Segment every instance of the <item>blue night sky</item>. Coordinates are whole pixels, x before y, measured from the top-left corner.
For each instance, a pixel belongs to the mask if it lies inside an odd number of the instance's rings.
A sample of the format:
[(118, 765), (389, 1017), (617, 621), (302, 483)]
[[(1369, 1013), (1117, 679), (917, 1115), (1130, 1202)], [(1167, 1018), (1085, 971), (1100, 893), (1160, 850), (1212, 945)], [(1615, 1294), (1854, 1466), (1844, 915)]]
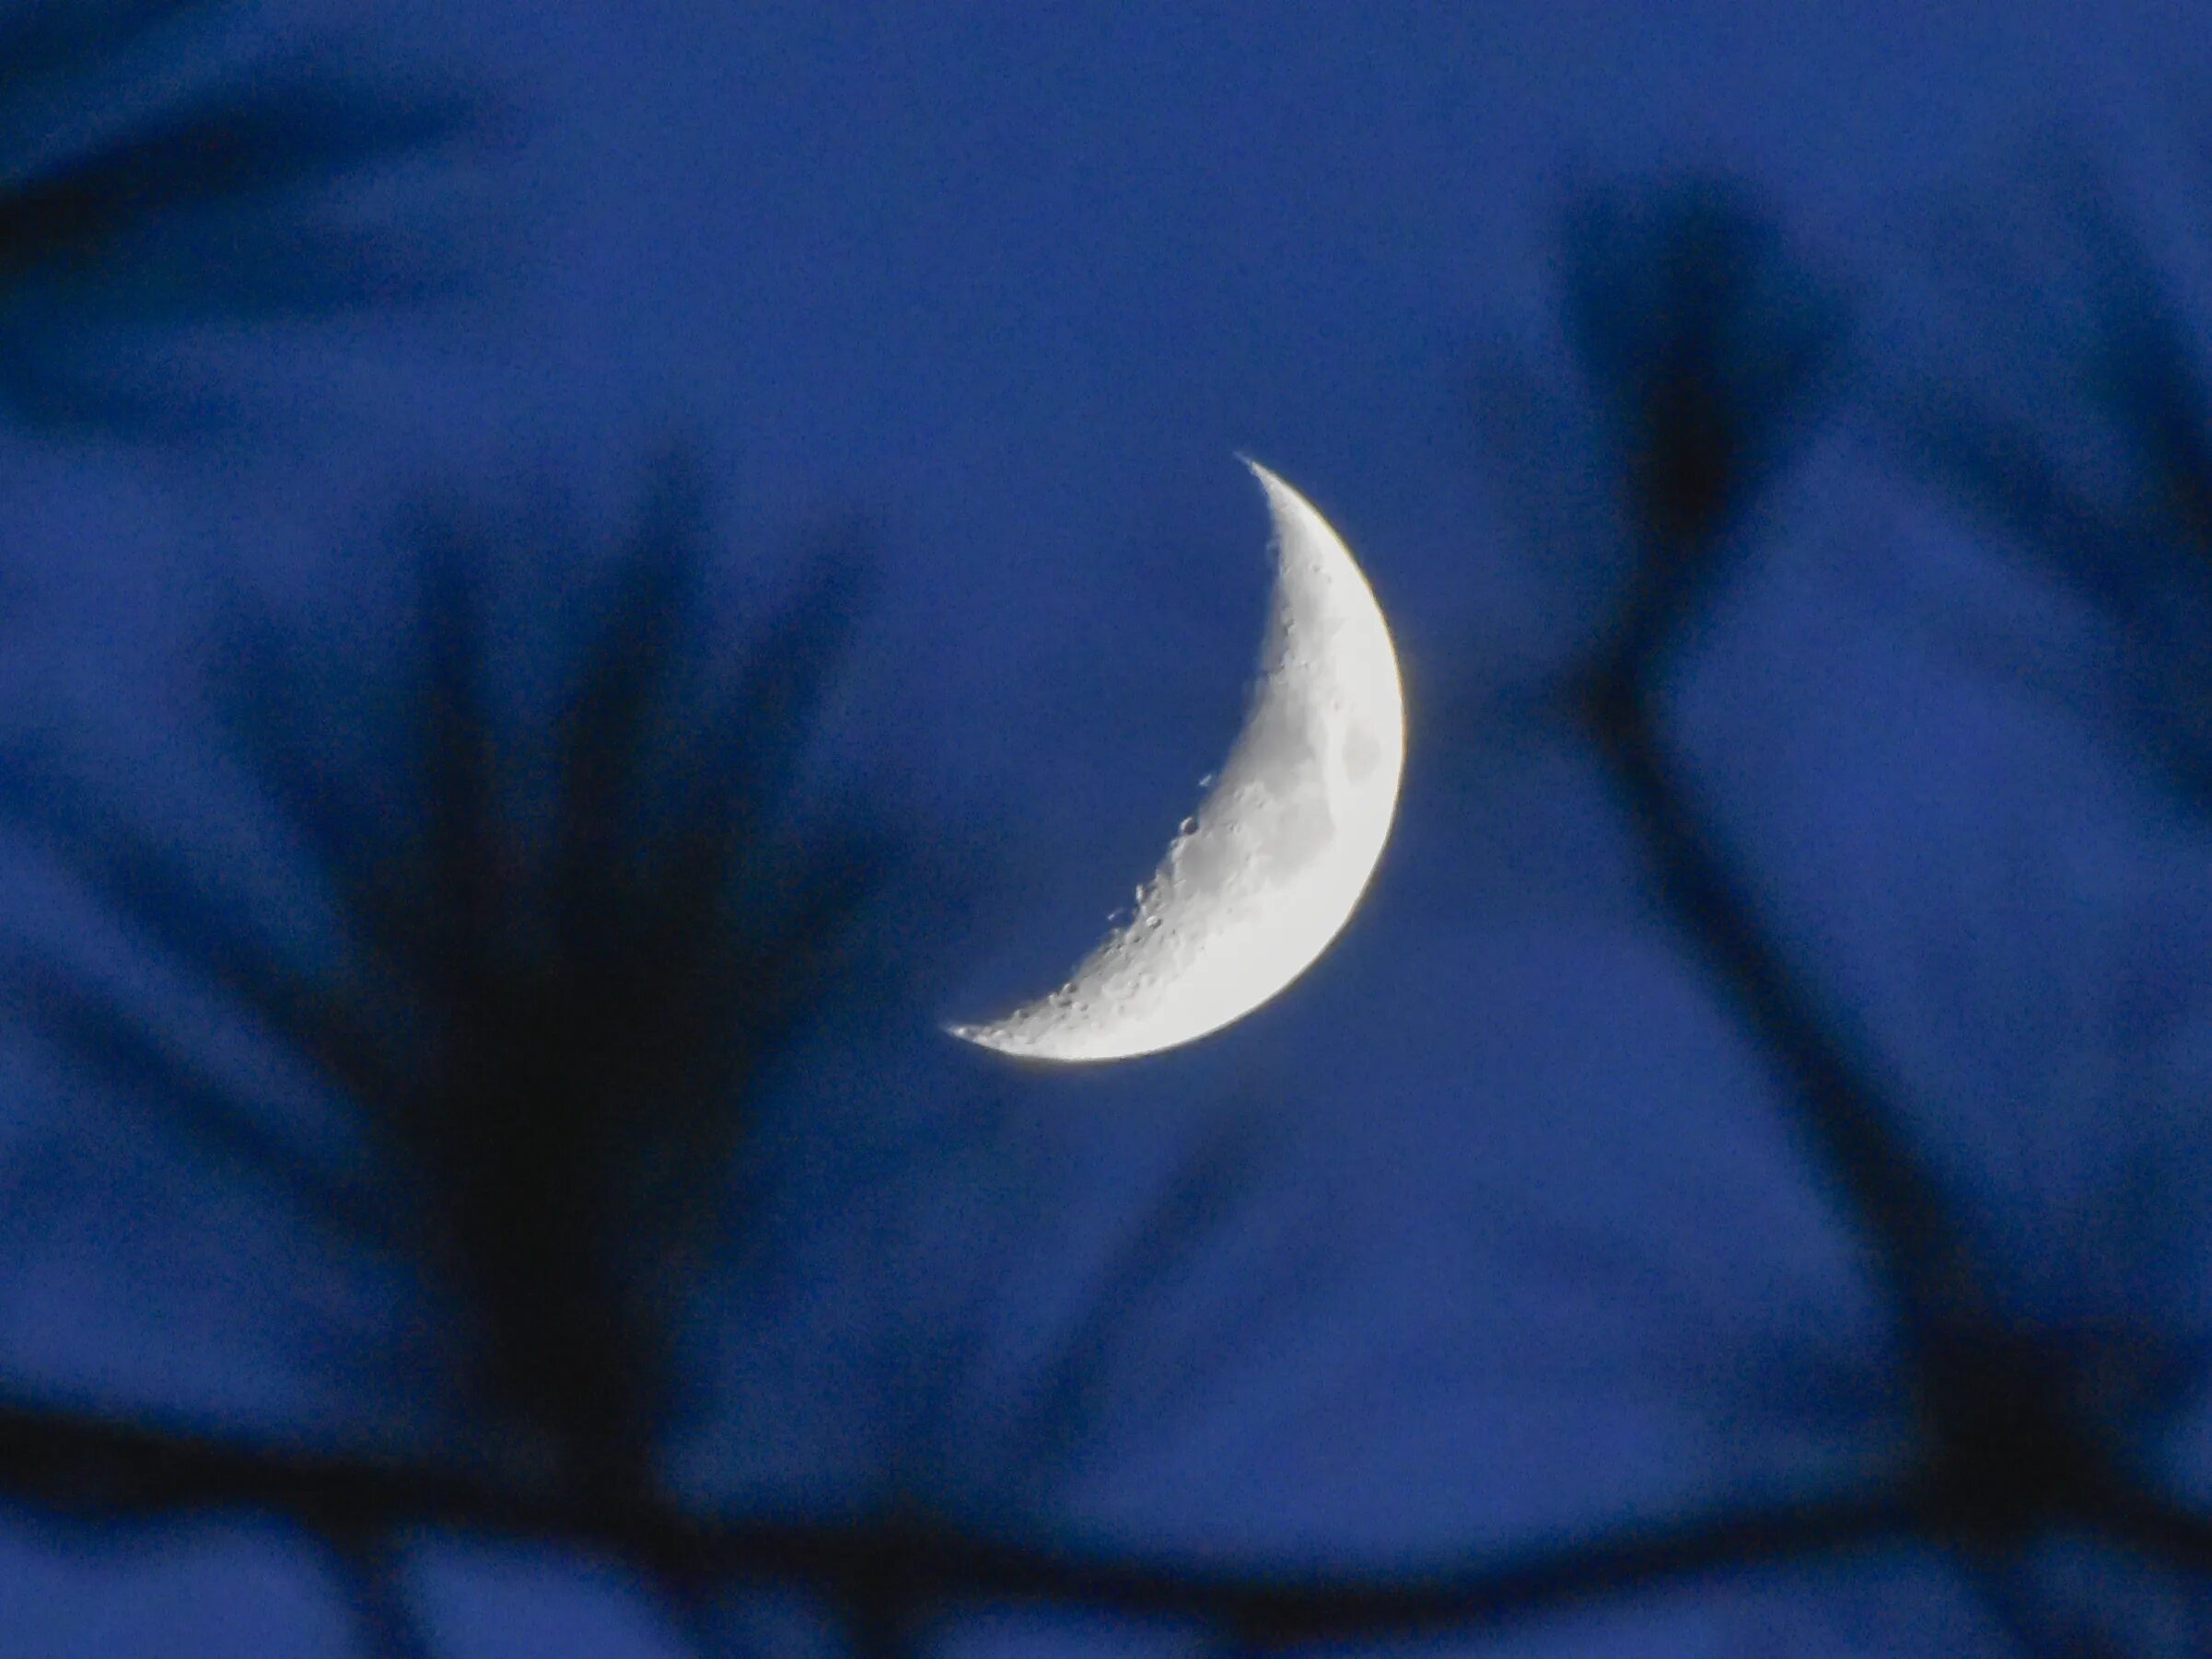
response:
[[(2183, 1656), (2212, 1650), (2212, 30), (2189, 5), (1331, 6), (892, 6), (0, 0), (0, 1654), (662, 1658), (1226, 1654)], [(1240, 453), (1302, 489), (1359, 552), (1403, 657), (1410, 745), (1397, 832), (1346, 934), (1276, 1003), (1189, 1050), (1097, 1070), (1023, 1069), (940, 1033), (1049, 986), (1128, 899), (1237, 732), (1267, 598), (1266, 516)]]

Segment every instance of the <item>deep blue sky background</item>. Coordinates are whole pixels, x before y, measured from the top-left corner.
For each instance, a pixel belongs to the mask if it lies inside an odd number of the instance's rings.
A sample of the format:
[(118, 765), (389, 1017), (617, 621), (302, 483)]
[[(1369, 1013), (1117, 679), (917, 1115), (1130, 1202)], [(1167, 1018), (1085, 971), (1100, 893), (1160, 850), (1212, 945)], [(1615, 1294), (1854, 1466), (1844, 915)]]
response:
[[(600, 632), (634, 638), (618, 576), (667, 452), (690, 455), (710, 515), (677, 655), (687, 679), (588, 870), (626, 871), (685, 832), (694, 713), (798, 636), (776, 631), (825, 543), (863, 547), (879, 577), (775, 818), (766, 893), (851, 832), (891, 830), (905, 848), (852, 923), (863, 960), (776, 1038), (693, 1234), (638, 1270), (667, 1352), (643, 1468), (683, 1516), (860, 1528), (904, 1514), (1012, 1549), (1032, 1592), (1070, 1555), (1183, 1584), (1456, 1575), (1502, 1587), (1439, 1651), (1523, 1655), (2195, 1653), (2212, 1638), (2212, 1157), (2205, 525), (2212, 328), (2212, 34), (2191, 6), (1299, 7), (552, 6), (233, 11), (0, 110), (0, 187), (10, 194), (194, 88), (267, 85), (262, 59), (489, 87), (495, 110), (442, 162), (280, 194), (208, 229), (183, 208), (101, 252), (122, 289), (9, 263), (0, 331), (71, 389), (38, 403), (8, 379), (0, 470), (12, 545), (0, 589), (0, 1648), (12, 1654), (882, 1653), (796, 1578), (767, 1588), (625, 1554), (619, 1516), (549, 1539), (530, 1446), (483, 1397), (484, 1309), (378, 1227), (425, 1190), (382, 1135), (384, 1099), (309, 1039), (342, 1022), (440, 1056), (436, 951), (389, 985), (364, 963), (362, 905), (442, 925), (435, 804), (406, 748), (447, 640), (463, 638), (495, 768), (486, 869), (558, 862), (560, 743)], [(1074, 1075), (1006, 1069), (936, 1031), (1050, 983), (1143, 876), (1236, 729), (1267, 580), (1264, 512), (1235, 454), (1280, 470), (1358, 550), (1400, 637), (1413, 723), (1402, 827), (1354, 928), (1277, 1005), (1186, 1053)], [(1703, 176), (1730, 178), (1783, 249), (1706, 354), (1779, 458), (1694, 545), (1705, 586), (1641, 679), (1658, 754), (1789, 1007), (1764, 1006), (1566, 691), (1659, 551), (1640, 523), (1599, 337), (1657, 338), (1670, 312), (1636, 217)], [(441, 1500), (367, 1534), (269, 1485), (146, 1490), (35, 1450), (44, 1415), (179, 1435), (254, 1471), (294, 1453), (523, 1490), (500, 1526)], [(447, 305), (176, 323), (223, 271), (282, 272), (253, 227), (337, 213), (378, 252), (468, 277)], [(964, 1654), (1222, 1652), (1198, 1595), (1158, 1616), (960, 1592), (958, 1571), (912, 1649)], [(1853, 1166), (1789, 1034), (1796, 1014), (1876, 1096), (1894, 1179)], [(1802, 397), (1754, 397), (1794, 328), (1838, 342)], [(1995, 1451), (1960, 1452), (1923, 1407), (1981, 1391)], [(420, 547), (467, 520), (444, 599), (412, 587)], [(2067, 1466), (2025, 1398), (2087, 1426), (2097, 1478)], [(1705, 1528), (1693, 1569), (1651, 1572), (1635, 1549)], [(1620, 260), (1573, 207), (1624, 203)], [(389, 853), (419, 882), (349, 886)], [(523, 963), (558, 949), (510, 917)]]

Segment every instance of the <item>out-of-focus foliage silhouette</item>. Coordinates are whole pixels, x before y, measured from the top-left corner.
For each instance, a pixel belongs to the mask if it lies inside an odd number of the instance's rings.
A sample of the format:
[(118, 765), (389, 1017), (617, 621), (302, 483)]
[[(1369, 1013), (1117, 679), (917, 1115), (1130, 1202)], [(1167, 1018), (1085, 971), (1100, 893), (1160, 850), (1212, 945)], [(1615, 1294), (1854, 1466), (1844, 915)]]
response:
[[(416, 586), (403, 633), (386, 642), (417, 674), (402, 702), (399, 820), (367, 818), (324, 764), (329, 705), (314, 690), (332, 669), (288, 657), (286, 634), (266, 621), (236, 655), (226, 720), (320, 856), (369, 972), (358, 987), (306, 985), (280, 962), (237, 962), (250, 992), (390, 1136), (401, 1162), (425, 1173), (420, 1247), (448, 1268), (483, 1324), (479, 1386), (493, 1421), (518, 1438), (518, 1467), (616, 1503), (639, 1496), (664, 1387), (662, 1334), (692, 1272), (751, 1082), (839, 967), (854, 911), (881, 878), (888, 843), (839, 827), (796, 843), (783, 804), (860, 600), (858, 553), (833, 549), (752, 645), (726, 666), (704, 636), (699, 587), (714, 561), (701, 480), (678, 460), (611, 559), (561, 540), (570, 533), (541, 509), (541, 539), (470, 508), (425, 515), (407, 562)], [(531, 604), (568, 621), (578, 642), (568, 671), (551, 679), (504, 647)], [(519, 673), (551, 712), (543, 733), (519, 733), (499, 705), (505, 678)], [(376, 1028), (375, 1003), (390, 994), (407, 1010), (400, 1041)], [(221, 937), (219, 916), (189, 922), (204, 938)]]
[(1566, 268), (1569, 314), (1601, 405), (1629, 411), (1621, 457), (1635, 520), (1649, 528), (1622, 636), (1590, 688), (1591, 729), (1642, 821), (1678, 919), (1736, 988), (1742, 1009), (1794, 1077), (1797, 1101), (1851, 1194), (1886, 1269), (1916, 1362), (1915, 1386), (1928, 1442), (1922, 1500), (1948, 1526), (2009, 1535), (2042, 1512), (2108, 1502), (2115, 1485), (2046, 1361), (2002, 1331), (1927, 1172), (1920, 1167), (1868, 1062), (1830, 1031), (1795, 981), (1730, 869), (1729, 855), (1668, 760), (1656, 699), (1661, 661), (1718, 574), (1710, 565), (1732, 522), (1771, 479), (1789, 443), (1805, 435), (1816, 384), (1840, 343), (1844, 312), (1831, 284), (1783, 251), (1781, 233), (1744, 203), (1697, 180), (1589, 203), (1569, 219)]
[[(2064, 1351), (2001, 1313), (1994, 1266), (1975, 1259), (1936, 1169), (1923, 1157), (1900, 1103), (1857, 1031), (1835, 1021), (1788, 962), (1745, 883), (1739, 853), (1706, 818), (1679, 763), (1670, 759), (1652, 646), (1665, 646), (1665, 634), (1631, 634), (1622, 655), (1601, 668), (1590, 706), (1593, 734), (1638, 816), (1677, 922), (1734, 988), (1740, 1008), (1794, 1080), (1793, 1102), (1848, 1197), (1870, 1249), (1880, 1258), (1907, 1351), (1921, 1440), (1911, 1500), (1922, 1525), (1972, 1552), (2002, 1558), (2049, 1526), (2110, 1527), (2125, 1539), (2151, 1537), (2196, 1560), (2208, 1541), (2201, 1522), (2168, 1512), (2125, 1464), (2111, 1411), (2088, 1375), (2130, 1362)], [(1677, 428), (1676, 449), (1652, 446), (1646, 520), (1661, 527), (1681, 516), (1670, 504), (1690, 499), (1736, 506), (1754, 493), (1766, 470), (1756, 451), (1729, 439), (1726, 424), (1693, 414)], [(2013, 507), (2048, 483), (2011, 481), (2053, 470), (2053, 458), (1992, 459), (1981, 444), (1988, 433), (1955, 409), (1940, 433), (1921, 432), (1932, 453), (1960, 458), (1988, 496)], [(1800, 430), (1806, 347), (1783, 333), (1753, 353), (1775, 377), (1752, 405)], [(1995, 1615), (2031, 1653), (2070, 1651), (2056, 1616), (1992, 1574), (1984, 1590)], [(2164, 370), (2110, 406), (2124, 418), (2170, 430), (2179, 413)], [(1789, 315), (1818, 284), (1801, 275), (1752, 310)], [(1684, 571), (1675, 566), (1661, 576), (1671, 623), (1683, 623)], [(1717, 512), (1677, 540), (1661, 536), (1660, 545), (1708, 546)], [(1723, 380), (1729, 353), (1709, 347), (1695, 359)], [(2140, 307), (2122, 307), (2103, 322), (2125, 316), (2130, 333), (2148, 325)], [(2091, 563), (2143, 555), (2109, 545)], [(2034, 523), (2039, 540), (2057, 528), (2047, 516)], [(1696, 319), (1703, 304), (1672, 307)], [(2147, 458), (2163, 446), (2141, 442)]]
[(1624, 507), (1647, 539), (1644, 571), (1633, 583), (1621, 627), (1629, 640), (1662, 633), (1672, 615), (1694, 604), (1708, 578), (1694, 563), (1764, 483), (1812, 418), (1843, 342), (1846, 314), (1834, 281), (1796, 252), (1750, 187), (1735, 180), (1700, 179), (1670, 184), (1588, 190), (1570, 205), (1562, 228), (1562, 300), (1567, 336), (1606, 419)]
[[(2113, 621), (2132, 736), (2188, 785), (2154, 833), (2191, 847), (2212, 744), (2212, 407), (2193, 299), (2092, 174), (2041, 159), (1995, 196), (2019, 224), (1938, 223), (1916, 328), (1868, 332), (1884, 301), (1810, 253), (1753, 184), (1687, 176), (1583, 190), (1556, 218), (1542, 337), (1491, 365), (1502, 421), (1469, 439), (1581, 625), (1554, 684), (1476, 733), (1422, 727), (1438, 774), (1461, 760), (1497, 799), (1408, 793), (1401, 858), (1432, 860), (1391, 960), (1345, 985), (1356, 1052), (1288, 1027), (1275, 1073), (1248, 1047), (1223, 1095), (1038, 1128), (1002, 1073), (867, 1046), (925, 999), (893, 992), (900, 918), (933, 856), (848, 799), (811, 797), (813, 746), (844, 709), (875, 591), (854, 553), (790, 563), (722, 539), (701, 459), (668, 461), (610, 523), (544, 476), (504, 491), (479, 481), (297, 566), (231, 525), (220, 549), (148, 547), (177, 609), (123, 627), (11, 617), (0, 732), (0, 1164), (27, 1260), (43, 1178), (111, 1227), (51, 1274), (65, 1294), (176, 1294), (144, 1267), (189, 1222), (242, 1314), (180, 1341), (260, 1340), (204, 1367), (33, 1339), (55, 1293), (1, 1299), (0, 1519), (109, 1526), (188, 1516), (192, 1561), (260, 1584), (322, 1642), (409, 1656), (497, 1640), (505, 1607), (556, 1605), (611, 1652), (1267, 1652), (1426, 1638), (1503, 1653), (1714, 1651), (1716, 1628), (1771, 1650), (2190, 1654), (2212, 1641), (2212, 1511), (2165, 1434), (2205, 1385), (2186, 1277), (2115, 1309), (2071, 1288), (2131, 1220), (2102, 1188), (2065, 1212), (2056, 1313), (2037, 1306), (1979, 1211), (2000, 1155), (1847, 978), (1843, 922), (1803, 927), (1792, 873), (1860, 826), (1776, 806), (1803, 772), (1699, 746), (1699, 671), (1783, 698), (1824, 640), (1730, 641), (1729, 610), (1783, 566), (1848, 563), (1866, 520), (1790, 521), (1835, 482), (1930, 495), (1989, 535), (1973, 555), (2056, 574)], [(472, 104), (332, 80), (240, 81), (212, 34), (228, 7), (32, 5), (0, 22), (0, 396), (19, 421), (168, 424), (190, 406), (120, 389), (78, 352), (92, 333), (388, 303), (438, 285), (412, 240), (331, 238), (305, 206), (333, 181), (464, 133)], [(1566, 825), (1588, 908), (1511, 933), (1434, 900), (1481, 811)], [(81, 1595), (76, 1534), (0, 1560), (6, 1579)], [(2064, 1187), (2073, 1123), (2046, 1124), (2021, 1104), (2032, 1199)], [(173, 1574), (126, 1551), (129, 1602), (196, 1633)], [(2173, 1154), (2122, 1192), (2172, 1209), (2195, 1166)], [(2179, 1027), (2157, 958), (2126, 1035)], [(272, 1356), (354, 1339), (299, 1395)], [(360, 1316), (317, 1249), (377, 1263)], [(2165, 1120), (2143, 1131), (2162, 1154), (2199, 1143)]]
[(1819, 417), (1843, 372), (1852, 319), (1840, 280), (1801, 252), (1751, 185), (1736, 178), (1702, 176), (1581, 186), (1556, 217), (1557, 293), (1548, 364), (1525, 350), (1494, 356), (1477, 377), (1482, 460), (1551, 556), (1590, 572), (1584, 594), (1604, 624), (1585, 626), (1589, 664), (1639, 665), (1693, 612), (1719, 575), (1727, 533)]
[(2200, 795), (2212, 782), (2212, 360), (2204, 329), (2186, 298), (2192, 240), (2201, 260), (2202, 224), (2177, 228), (2128, 212), (2125, 186), (2083, 144), (2051, 133), (2009, 158), (1991, 185), (1947, 197), (1929, 231), (1915, 296), (1940, 335), (1890, 367), (1888, 402), (1902, 459), (2094, 602), (2129, 638), (2138, 729), (2148, 745)]
[[(848, 633), (864, 609), (867, 564), (850, 534), (753, 570), (720, 547), (696, 463), (666, 461), (628, 523), (588, 533), (559, 505), (563, 486), (543, 477), (508, 497), (453, 494), (410, 514), (372, 557), (318, 565), (314, 581), (234, 549), (188, 580), (200, 597), (192, 728), (160, 721), (169, 740), (227, 775), (250, 780), (275, 841), (301, 864), (265, 896), (303, 912), (277, 927), (267, 910), (240, 903), (236, 871), (121, 800), (152, 752), (112, 730), (129, 709), (90, 711), (45, 676), (69, 651), (17, 662), (17, 705), (0, 742), (0, 834), (28, 863), (48, 857), (74, 891), (113, 909), (146, 950), (183, 969), (214, 994), (217, 1028), (241, 1016), (355, 1126), (334, 1155), (312, 1105), (284, 1092), (227, 1096), (201, 1032), (175, 1030), (126, 981), (74, 980), (41, 958), (50, 913), (32, 910), (0, 956), (12, 1015), (57, 1046), (86, 1080), (124, 1087), (223, 1173), (285, 1196), (316, 1228), (370, 1259), (412, 1263), (455, 1327), (421, 1351), (432, 1368), (404, 1376), (371, 1358), (367, 1369), (456, 1413), (465, 1442), (446, 1471), (419, 1458), (330, 1459), (297, 1444), (263, 1455), (210, 1444), (59, 1442), (28, 1408), (0, 1430), (17, 1490), (69, 1510), (245, 1501), (300, 1517), (332, 1544), (378, 1651), (413, 1652), (384, 1530), (410, 1515), (619, 1538), (673, 1572), (653, 1450), (667, 1431), (670, 1334), (692, 1312), (742, 1144), (750, 1099), (826, 998), (897, 969), (884, 887), (902, 862), (899, 833), (859, 814), (809, 821), (792, 806), (826, 704), (848, 669)], [(717, 632), (733, 579), (746, 590), (772, 564), (787, 578), (748, 646)]]
[(204, 401), (117, 373), (110, 356), (118, 345), (145, 350), (162, 330), (205, 323), (257, 323), (357, 307), (405, 305), (454, 290), (464, 273), (440, 246), (467, 240), (460, 223), (433, 214), (413, 226), (390, 216), (351, 223), (329, 200), (340, 182), (456, 150), (485, 120), (489, 100), (453, 86), (391, 84), (282, 56), (262, 20), (231, 0), (17, 0), (0, 21), (0, 393), (20, 416), (64, 428), (109, 421), (180, 429), (209, 412)]

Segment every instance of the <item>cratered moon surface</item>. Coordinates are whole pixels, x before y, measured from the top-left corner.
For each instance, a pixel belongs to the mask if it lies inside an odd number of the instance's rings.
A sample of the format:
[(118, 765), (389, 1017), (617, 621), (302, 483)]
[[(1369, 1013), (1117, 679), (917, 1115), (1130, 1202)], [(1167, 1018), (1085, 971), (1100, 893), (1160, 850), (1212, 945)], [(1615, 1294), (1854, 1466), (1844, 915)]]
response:
[(1062, 987), (988, 1024), (950, 1026), (951, 1034), (1008, 1055), (1046, 1062), (1108, 1062), (1167, 1050), (1213, 1033), (1268, 1002), (1305, 971), (1337, 936), (1359, 901), (1389, 837), (1402, 777), (1405, 732), (1402, 684), (1388, 625), (1364, 575), (1336, 532), (1298, 492), (1257, 463), (1251, 463), (1272, 513), (1278, 564), (1259, 674), (1242, 730), (1199, 809), (1184, 824), (1154, 876), (1138, 892), (1135, 914), (1078, 964)]

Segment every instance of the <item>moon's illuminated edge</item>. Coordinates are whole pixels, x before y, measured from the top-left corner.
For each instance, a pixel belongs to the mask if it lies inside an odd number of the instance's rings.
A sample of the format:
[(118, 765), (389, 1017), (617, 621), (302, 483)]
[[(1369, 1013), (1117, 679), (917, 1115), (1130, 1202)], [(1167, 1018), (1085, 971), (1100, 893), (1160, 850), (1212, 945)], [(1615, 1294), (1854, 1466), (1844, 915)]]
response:
[(1301, 494), (1265, 468), (1248, 460), (1269, 502), (1278, 564), (1260, 670), (1244, 725), (1213, 786), (1138, 896), (1135, 914), (1078, 963), (1061, 988), (987, 1024), (947, 1026), (950, 1035), (1010, 1056), (1051, 1062), (1106, 1062), (1158, 1052), (1208, 1036), (1263, 1005), (1302, 975), (1336, 938), (1360, 902), (1389, 838), (1403, 770), (1404, 716), (1402, 681), (1386, 620), (1364, 574), (1338, 534)]

